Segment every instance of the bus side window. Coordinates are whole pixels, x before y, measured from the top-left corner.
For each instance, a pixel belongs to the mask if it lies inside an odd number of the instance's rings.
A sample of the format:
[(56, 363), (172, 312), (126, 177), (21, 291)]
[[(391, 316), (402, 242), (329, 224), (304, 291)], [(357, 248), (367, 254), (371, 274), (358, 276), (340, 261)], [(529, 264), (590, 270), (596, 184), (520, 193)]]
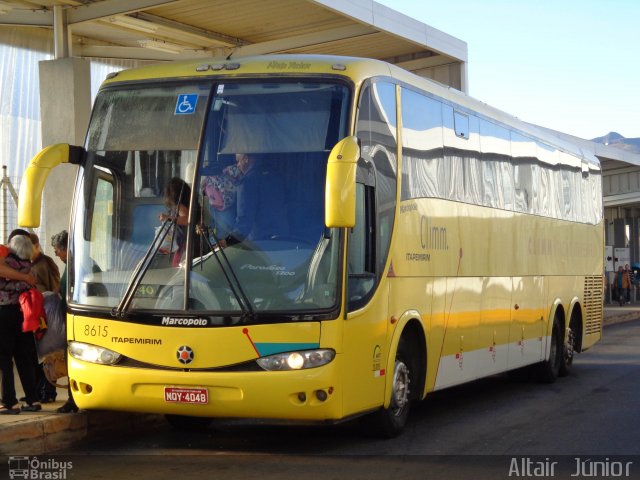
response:
[(373, 206), (375, 200), (374, 189), (359, 182), (356, 186), (356, 224), (350, 231), (349, 237), (348, 276), (347, 290), (349, 310), (357, 309), (364, 305), (376, 283), (375, 266), (375, 241), (374, 210)]

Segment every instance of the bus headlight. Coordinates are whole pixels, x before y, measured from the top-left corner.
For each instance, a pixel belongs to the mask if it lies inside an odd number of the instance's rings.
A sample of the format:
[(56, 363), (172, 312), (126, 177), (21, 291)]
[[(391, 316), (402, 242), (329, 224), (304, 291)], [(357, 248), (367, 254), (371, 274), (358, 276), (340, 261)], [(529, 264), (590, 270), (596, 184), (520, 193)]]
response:
[(270, 371), (277, 371), (296, 370), (314, 368), (330, 363), (335, 357), (335, 351), (328, 349), (316, 349), (318, 350), (299, 351), (283, 353), (262, 357), (255, 361), (264, 369)]
[(73, 358), (92, 363), (108, 365), (114, 365), (121, 359), (122, 355), (111, 350), (94, 345), (78, 342), (72, 342), (69, 343), (69, 353)]

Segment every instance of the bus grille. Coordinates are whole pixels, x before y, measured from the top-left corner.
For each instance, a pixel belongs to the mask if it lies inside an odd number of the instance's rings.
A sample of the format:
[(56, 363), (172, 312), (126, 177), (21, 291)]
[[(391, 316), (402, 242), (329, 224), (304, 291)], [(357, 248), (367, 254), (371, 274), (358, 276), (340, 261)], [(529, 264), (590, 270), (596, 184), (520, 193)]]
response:
[(586, 316), (585, 321), (585, 335), (601, 333), (603, 317), (603, 278), (600, 276), (589, 276), (585, 277), (584, 294), (584, 308)]

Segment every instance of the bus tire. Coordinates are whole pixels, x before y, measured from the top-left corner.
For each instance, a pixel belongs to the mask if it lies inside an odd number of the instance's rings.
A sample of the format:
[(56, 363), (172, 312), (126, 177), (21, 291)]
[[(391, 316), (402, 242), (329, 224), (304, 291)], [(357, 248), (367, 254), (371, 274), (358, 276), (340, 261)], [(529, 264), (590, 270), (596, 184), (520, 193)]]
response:
[(211, 419), (207, 418), (170, 414), (166, 414), (165, 418), (172, 428), (178, 431), (199, 432), (206, 431), (211, 424)]
[(568, 375), (572, 364), (574, 359), (576, 342), (575, 337), (576, 334), (571, 323), (567, 333), (567, 341), (563, 343), (563, 360), (560, 367), (559, 374), (560, 378)]
[(399, 435), (402, 431), (408, 419), (411, 401), (410, 396), (410, 385), (415, 374), (414, 370), (411, 366), (411, 351), (408, 347), (407, 343), (401, 338), (396, 355), (393, 374), (391, 397), (389, 408), (382, 408), (365, 419), (367, 430), (376, 436), (383, 438), (393, 438)]
[(563, 336), (561, 332), (560, 322), (556, 316), (553, 323), (549, 359), (546, 360), (539, 364), (538, 372), (540, 380), (544, 383), (554, 383), (560, 374), (560, 371), (565, 360), (564, 357), (564, 347)]

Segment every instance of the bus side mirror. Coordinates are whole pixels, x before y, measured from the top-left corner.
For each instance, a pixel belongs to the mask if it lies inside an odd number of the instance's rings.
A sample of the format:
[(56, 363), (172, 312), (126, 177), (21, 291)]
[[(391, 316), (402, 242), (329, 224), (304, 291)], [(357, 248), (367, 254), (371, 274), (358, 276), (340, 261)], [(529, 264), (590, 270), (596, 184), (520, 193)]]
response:
[(31, 159), (21, 182), (18, 204), (18, 225), (22, 227), (33, 228), (40, 226), (41, 205), (43, 189), (50, 171), (61, 163), (80, 163), (84, 149), (80, 147), (75, 147), (68, 144), (54, 144), (43, 149)]
[(345, 138), (336, 144), (331, 151), (328, 159), (325, 192), (325, 223), (327, 227), (355, 227), (356, 179), (356, 169), (358, 160), (360, 156), (360, 148), (356, 136), (351, 136)]

